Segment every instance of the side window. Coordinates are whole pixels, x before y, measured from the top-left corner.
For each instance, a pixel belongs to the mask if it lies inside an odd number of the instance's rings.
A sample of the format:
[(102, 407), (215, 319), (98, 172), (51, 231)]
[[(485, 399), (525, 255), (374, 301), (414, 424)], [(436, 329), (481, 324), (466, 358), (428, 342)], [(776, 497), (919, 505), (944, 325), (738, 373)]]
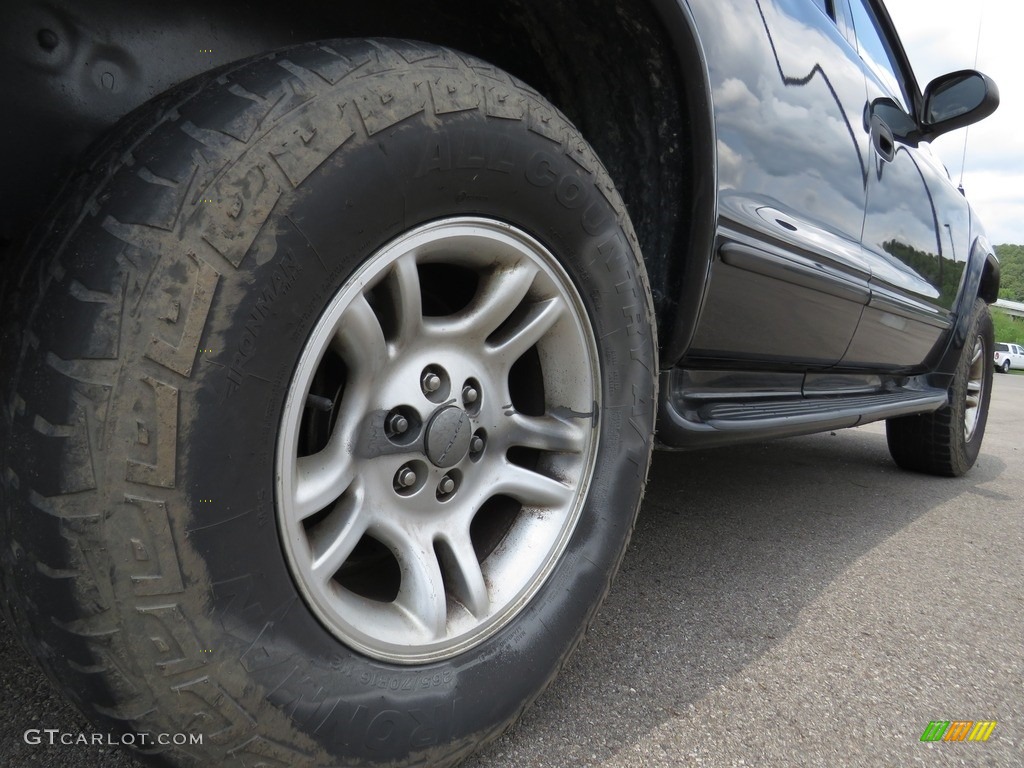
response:
[(856, 51), (857, 45), (850, 18), (850, 12), (848, 6), (849, 0), (810, 0), (814, 5), (827, 17), (834, 23), (842, 35)]
[(910, 101), (903, 86), (903, 79), (888, 41), (882, 33), (874, 13), (866, 0), (851, 0), (854, 27), (860, 55), (871, 70), (890, 92), (889, 95), (899, 103), (907, 113), (911, 113), (909, 106)]
[(830, 17), (834, 17), (833, 16), (831, 5), (832, 5), (832, 0), (813, 0), (814, 4), (819, 7), (821, 11)]

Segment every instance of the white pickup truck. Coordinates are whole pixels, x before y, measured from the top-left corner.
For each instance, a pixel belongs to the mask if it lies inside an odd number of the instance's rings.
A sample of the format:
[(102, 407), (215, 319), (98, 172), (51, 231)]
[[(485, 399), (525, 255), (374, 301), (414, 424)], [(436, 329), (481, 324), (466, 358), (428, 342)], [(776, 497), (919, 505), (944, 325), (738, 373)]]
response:
[(1008, 343), (996, 343), (994, 353), (994, 364), (997, 370), (1003, 373), (1007, 373), (1012, 369), (1024, 369), (1024, 346)]

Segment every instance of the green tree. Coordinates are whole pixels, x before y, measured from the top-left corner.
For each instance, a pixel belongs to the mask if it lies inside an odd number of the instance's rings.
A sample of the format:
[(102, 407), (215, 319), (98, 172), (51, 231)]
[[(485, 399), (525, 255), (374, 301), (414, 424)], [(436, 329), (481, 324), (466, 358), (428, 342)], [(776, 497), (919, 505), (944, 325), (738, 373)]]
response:
[(1000, 270), (1001, 276), (999, 298), (1019, 302), (1024, 302), (1024, 246), (1018, 245), (1005, 244), (995, 246), (996, 253), (1000, 261)]

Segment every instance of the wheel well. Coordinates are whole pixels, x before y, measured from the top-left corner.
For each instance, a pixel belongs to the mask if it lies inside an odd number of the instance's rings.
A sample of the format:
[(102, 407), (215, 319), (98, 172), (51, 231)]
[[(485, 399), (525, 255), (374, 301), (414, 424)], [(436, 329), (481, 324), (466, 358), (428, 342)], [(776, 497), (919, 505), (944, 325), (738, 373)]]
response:
[(990, 258), (986, 260), (979, 286), (979, 297), (990, 304), (994, 303), (998, 300), (998, 296), (1000, 283), (1000, 271), (997, 263)]
[(602, 159), (625, 202), (638, 237), (649, 274), (659, 320), (666, 317), (678, 296), (679, 269), (675, 269), (688, 239), (687, 200), (694, 198), (695, 174), (691, 152), (693, 128), (686, 110), (685, 85), (669, 36), (651, 7), (642, 0), (609, 4), (586, 0), (544, 4), (509, 0), (505, 11), (522, 32), (508, 37), (492, 27), (487, 32), (509, 41), (511, 46), (503, 49), (498, 39), (487, 41), (477, 52), (472, 45), (461, 46), (490, 60), (534, 86), (574, 122)]
[[(335, 37), (403, 37), (452, 46), (507, 70), (542, 93), (571, 119), (600, 155), (628, 208), (646, 261), (661, 327), (673, 322), (690, 261), (683, 254), (708, 254), (713, 223), (713, 146), (709, 145), (710, 112), (705, 87), (700, 56), (679, 4), (671, 0), (564, 0), (549, 3), (509, 0), (482, 3), (471, 0), (379, 0), (361, 5), (255, 0), (242, 18), (230, 4), (181, 0), (172, 12), (133, 4), (129, 12), (123, 0), (95, 0), (85, 12), (72, 0), (14, 0), (3, 12), (1, 61), (29, 74), (0, 83), (0, 97), (21, 117), (10, 145), (21, 149), (0, 159), (0, 169), (6, 177), (26, 180), (0, 198), (0, 247), (25, 234), (60, 181), (87, 146), (123, 115), (176, 83), (221, 64), (292, 43)], [(697, 274), (688, 285), (703, 286), (703, 274)]]

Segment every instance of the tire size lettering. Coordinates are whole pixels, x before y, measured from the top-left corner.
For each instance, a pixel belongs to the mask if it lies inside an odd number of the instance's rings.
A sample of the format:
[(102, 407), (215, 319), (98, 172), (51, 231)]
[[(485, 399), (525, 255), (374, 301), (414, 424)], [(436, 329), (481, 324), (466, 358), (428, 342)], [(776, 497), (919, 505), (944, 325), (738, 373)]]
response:
[(446, 670), (431, 675), (412, 677), (405, 677), (391, 676), (377, 672), (363, 672), (360, 676), (360, 682), (364, 685), (390, 691), (406, 691), (421, 690), (450, 685), (454, 679), (453, 671)]

